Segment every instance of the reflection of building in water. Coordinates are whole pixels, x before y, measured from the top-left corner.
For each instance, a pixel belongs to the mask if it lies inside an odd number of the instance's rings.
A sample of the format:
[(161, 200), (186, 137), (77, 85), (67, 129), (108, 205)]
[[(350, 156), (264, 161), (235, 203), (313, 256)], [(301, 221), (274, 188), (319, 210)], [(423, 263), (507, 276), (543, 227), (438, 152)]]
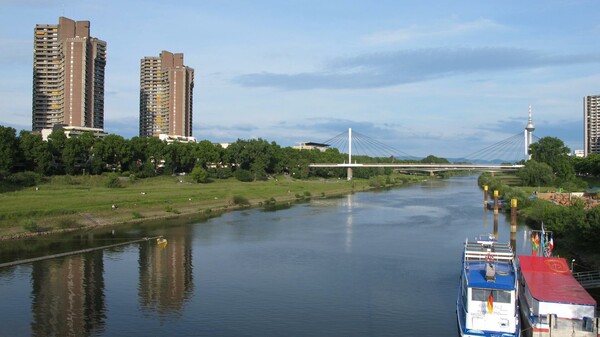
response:
[(354, 196), (348, 194), (347, 199), (347, 204), (346, 202), (347, 210), (347, 216), (345, 232), (346, 232), (346, 239), (345, 244), (346, 252), (348, 253), (352, 251), (353, 228), (353, 205), (352, 201)]
[(186, 298), (191, 294), (193, 287), (192, 279), (191, 242), (192, 235), (188, 232), (192, 226), (188, 226), (180, 228), (169, 230), (168, 245), (162, 246), (152, 242), (140, 245), (139, 267), (140, 271), (139, 297), (142, 309), (148, 309), (163, 313), (171, 312), (180, 310)]
[(91, 253), (76, 255), (62, 259), (52, 259), (34, 263), (32, 273), (32, 336), (89, 336), (103, 329), (104, 325), (105, 311), (104, 298), (103, 255), (102, 251), (96, 251)]

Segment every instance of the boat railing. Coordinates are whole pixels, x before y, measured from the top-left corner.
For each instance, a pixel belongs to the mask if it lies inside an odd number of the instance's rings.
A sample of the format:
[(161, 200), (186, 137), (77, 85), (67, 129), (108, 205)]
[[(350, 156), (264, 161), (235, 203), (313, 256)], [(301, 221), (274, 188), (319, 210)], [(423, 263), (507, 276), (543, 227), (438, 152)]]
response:
[(530, 315), (530, 320), (536, 328), (547, 329), (547, 331), (552, 333), (552, 336), (571, 336), (575, 333), (580, 333), (576, 336), (593, 336), (595, 337), (598, 331), (599, 318), (585, 317), (582, 319), (574, 319), (560, 318), (553, 314), (547, 315)]
[(497, 262), (512, 262), (514, 259), (514, 254), (509, 244), (501, 244), (493, 242), (467, 242), (465, 244), (465, 250), (464, 255), (465, 261), (486, 261), (490, 262), (494, 261)]
[(600, 270), (598, 271), (589, 271), (579, 272), (573, 273), (573, 277), (585, 288), (596, 288), (600, 287)]
[(465, 254), (465, 260), (470, 261), (484, 261), (493, 262), (491, 261), (500, 262), (512, 262), (514, 258), (513, 253), (509, 253), (487, 252), (472, 252), (467, 251)]

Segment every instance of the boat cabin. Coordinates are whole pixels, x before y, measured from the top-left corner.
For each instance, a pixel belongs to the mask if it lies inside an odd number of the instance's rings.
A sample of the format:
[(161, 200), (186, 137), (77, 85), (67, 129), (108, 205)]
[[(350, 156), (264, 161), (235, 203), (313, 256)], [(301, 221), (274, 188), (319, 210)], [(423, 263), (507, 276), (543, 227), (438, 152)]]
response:
[(520, 304), (524, 323), (527, 327), (527, 335), (544, 336), (592, 336), (597, 337), (596, 301), (581, 285), (573, 276), (565, 259), (564, 258), (532, 256), (523, 255), (518, 257), (519, 266)]

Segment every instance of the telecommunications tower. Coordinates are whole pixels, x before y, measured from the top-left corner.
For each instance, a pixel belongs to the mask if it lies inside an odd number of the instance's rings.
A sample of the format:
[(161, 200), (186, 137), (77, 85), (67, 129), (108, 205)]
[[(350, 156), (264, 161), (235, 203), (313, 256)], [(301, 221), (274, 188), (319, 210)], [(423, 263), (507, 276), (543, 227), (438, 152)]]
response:
[(529, 107), (529, 118), (528, 123), (524, 131), (525, 149), (525, 155), (527, 159), (531, 159), (531, 156), (529, 148), (530, 146), (533, 142), (533, 132), (535, 129), (532, 122), (532, 108), (530, 104)]

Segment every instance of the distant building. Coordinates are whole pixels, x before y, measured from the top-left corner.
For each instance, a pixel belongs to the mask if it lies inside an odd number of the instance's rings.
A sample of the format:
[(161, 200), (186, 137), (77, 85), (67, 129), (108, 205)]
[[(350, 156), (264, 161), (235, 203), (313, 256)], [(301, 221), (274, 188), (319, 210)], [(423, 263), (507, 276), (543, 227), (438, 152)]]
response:
[(174, 54), (167, 51), (162, 51), (159, 57), (145, 57), (141, 59), (140, 74), (140, 103), (139, 136), (144, 137), (164, 135), (190, 137), (192, 136), (192, 118), (194, 75), (194, 69), (183, 65), (183, 53)]
[(575, 150), (574, 152), (574, 156), (577, 157), (584, 157), (585, 155), (584, 150)]
[(329, 144), (325, 144), (313, 142), (301, 142), (297, 144), (299, 145), (293, 146), (294, 149), (303, 150), (303, 149), (312, 150), (316, 149), (321, 151), (322, 152), (326, 151), (329, 147), (330, 146)]
[(197, 142), (196, 138), (194, 137), (175, 136), (164, 134), (159, 134), (158, 136), (160, 140), (165, 141), (169, 144), (176, 142), (183, 143), (193, 143)]
[(224, 149), (228, 148), (232, 143), (226, 142), (221, 142), (219, 143), (214, 143), (212, 144), (216, 146), (220, 146)]
[(90, 36), (90, 21), (75, 21), (60, 16), (58, 25), (42, 24), (37, 24), (34, 31), (33, 93), (32, 112), (32, 131), (39, 131), (46, 129), (50, 129), (56, 124), (62, 124), (75, 127), (104, 128), (104, 78), (106, 62), (106, 42)]
[(44, 141), (47, 141), (49, 136), (54, 130), (61, 129), (64, 131), (66, 138), (71, 138), (81, 136), (84, 132), (89, 132), (96, 138), (103, 138), (108, 135), (103, 129), (97, 128), (78, 127), (70, 126), (66, 126), (58, 124), (55, 124), (53, 128), (49, 129), (42, 129), (40, 132)]
[(592, 96), (584, 96), (584, 156), (587, 157), (591, 153), (600, 153), (600, 95), (596, 95)]

